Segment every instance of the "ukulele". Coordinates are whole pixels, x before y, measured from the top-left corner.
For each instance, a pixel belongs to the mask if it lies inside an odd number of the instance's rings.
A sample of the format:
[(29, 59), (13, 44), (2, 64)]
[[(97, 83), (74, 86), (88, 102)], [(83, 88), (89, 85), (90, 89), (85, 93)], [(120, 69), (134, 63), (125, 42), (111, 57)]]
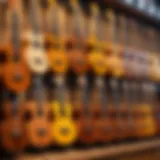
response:
[(27, 133), (28, 143), (32, 146), (38, 148), (42, 148), (46, 147), (52, 143), (52, 135), (51, 128), (50, 111), (51, 113), (50, 107), (45, 96), (46, 94), (43, 83), (41, 75), (35, 75), (35, 77), (33, 77), (33, 92), (34, 92), (33, 96), (33, 100), (28, 100), (25, 105), (25, 115), (24, 113), (26, 131)]
[(55, 143), (61, 146), (68, 146), (74, 143), (77, 139), (77, 127), (75, 123), (72, 118), (72, 107), (68, 98), (68, 90), (66, 86), (66, 83), (65, 78), (68, 66), (66, 50), (64, 32), (65, 14), (64, 10), (61, 6), (56, 3), (57, 14), (59, 19), (58, 26), (58, 32), (57, 41), (55, 38), (56, 45), (54, 45), (52, 53), (49, 53), (51, 57), (50, 58), (52, 61), (52, 71), (56, 74), (53, 78), (55, 83), (56, 88), (55, 95), (56, 95), (55, 99), (52, 103), (52, 107), (51, 107), (54, 114), (55, 119), (52, 123), (52, 135), (55, 141)]
[(135, 98), (136, 102), (134, 110), (135, 122), (136, 127), (137, 125), (136, 130), (136, 137), (139, 138), (146, 137), (148, 131), (147, 126), (148, 128), (148, 124), (145, 122), (149, 121), (147, 119), (148, 116), (145, 111), (143, 98), (144, 94), (142, 88), (142, 84), (141, 86), (140, 82), (136, 82), (135, 87), (135, 92), (134, 90)]
[(99, 71), (95, 70), (95, 68), (92, 69), (95, 75), (94, 78), (94, 80), (91, 92), (92, 92), (91, 97), (91, 107), (92, 105), (91, 111), (93, 114), (94, 121), (95, 121), (94, 126), (96, 133), (95, 132), (95, 137), (96, 141), (101, 142), (106, 142), (112, 139), (112, 126), (108, 115), (107, 108), (106, 92), (105, 77), (104, 77), (106, 73), (108, 70), (106, 63), (105, 54), (105, 43), (107, 46), (106, 35), (104, 34), (105, 30), (104, 29), (106, 21), (105, 17), (98, 15), (97, 16), (95, 20), (96, 22), (97, 39), (98, 41), (98, 46), (95, 46), (95, 52), (96, 50), (97, 54), (101, 54), (101, 57), (105, 60), (103, 61), (97, 59), (97, 63), (104, 63), (103, 70)]
[[(9, 56), (8, 61), (5, 66), (4, 69), (4, 74), (3, 76), (4, 82), (7, 88), (14, 92), (18, 93), (23, 92), (29, 87), (30, 83), (30, 74), (28, 69), (21, 55), (23, 54), (21, 48), (20, 44), (19, 27), (20, 27), (19, 22), (19, 18), (17, 10), (15, 7), (12, 7), (11, 15), (11, 19), (12, 25), (11, 23), (12, 35), (12, 41), (11, 41), (13, 45), (12, 46), (12, 54)], [(14, 5), (19, 1), (15, 1), (16, 2), (12, 4)]]
[(32, 28), (33, 31), (26, 31), (25, 36), (24, 34), (25, 39), (28, 43), (27, 47), (24, 50), (25, 53), (23, 55), (26, 62), (31, 72), (38, 74), (42, 74), (46, 73), (49, 67), (48, 58), (46, 54), (45, 55), (44, 42), (44, 36), (40, 31), (40, 29), (39, 24), (40, 24), (38, 20), (40, 20), (39, 15), (39, 10), (38, 1), (36, 0), (32, 1), (30, 1), (30, 13)]
[[(106, 63), (109, 71), (108, 72), (111, 76), (115, 76), (118, 77), (122, 76), (123, 72), (123, 68), (122, 59), (120, 56), (122, 49), (121, 45), (118, 45), (117, 41), (118, 39), (118, 33), (117, 35), (118, 30), (117, 19), (115, 14), (112, 9), (108, 9), (106, 12), (107, 21), (106, 22), (106, 30), (107, 36), (105, 37), (110, 37), (109, 39), (109, 43), (107, 40), (106, 42), (106, 46), (105, 50), (106, 56)], [(109, 44), (112, 44), (110, 45), (109, 46), (113, 46), (109, 48), (108, 47), (108, 43)]]
[(96, 135), (97, 141), (104, 143), (109, 141), (112, 140), (113, 136), (113, 128), (111, 120), (109, 116), (108, 111), (107, 104), (108, 106), (108, 101), (107, 97), (108, 99), (106, 92), (107, 94), (106, 88), (105, 81), (104, 77), (97, 77), (95, 81), (98, 90), (97, 91), (99, 95), (99, 99), (100, 103), (99, 101), (100, 112), (98, 117), (96, 117), (95, 124), (95, 129), (97, 133), (97, 137)]
[[(3, 105), (3, 119), (1, 122), (0, 129), (1, 127), (1, 140), (3, 148), (10, 152), (15, 154), (16, 153), (23, 151), (28, 144), (27, 139), (26, 128), (25, 130), (23, 118), (24, 112), (24, 100), (23, 93), (20, 94), (14, 95), (12, 99), (9, 99), (8, 95), (7, 98), (4, 102)], [(8, 93), (6, 90), (4, 91)]]
[(69, 34), (70, 38), (68, 41), (68, 45), (71, 44), (69, 45), (73, 44), (71, 45), (73, 46), (68, 48), (69, 62), (71, 70), (76, 74), (80, 75), (81, 74), (85, 74), (85, 73), (88, 69), (88, 53), (86, 48), (85, 47), (85, 39), (87, 38), (86, 35), (86, 16), (84, 12), (80, 6), (80, 5), (77, 0), (71, 0), (71, 4), (73, 9), (72, 18), (72, 25), (74, 26), (70, 26), (72, 29), (72, 36), (70, 35)]
[[(87, 91), (85, 91), (85, 85), (88, 86), (87, 83), (87, 75), (86, 75), (89, 68), (88, 63), (88, 51), (86, 45), (86, 41), (87, 35), (86, 31), (87, 19), (85, 12), (77, 1), (71, 1), (72, 10), (72, 15), (70, 18), (72, 21), (69, 29), (71, 30), (71, 34), (68, 35), (68, 45), (71, 45), (71, 47), (68, 47), (68, 51), (69, 61), (71, 71), (75, 74), (75, 79), (76, 83), (72, 92), (72, 106), (74, 106), (73, 111), (73, 117), (76, 123), (77, 123), (79, 139), (83, 144), (84, 142), (85, 131), (83, 126), (84, 122), (83, 118), (85, 117), (84, 113), (85, 107), (82, 105), (86, 105), (84, 102), (83, 98)], [(88, 141), (90, 141), (89, 139), (92, 137), (88, 137)], [(83, 86), (83, 82), (85, 83)]]
[(123, 80), (122, 89), (123, 87), (124, 101), (124, 108), (123, 112), (128, 115), (124, 115), (127, 117), (124, 118), (124, 122), (122, 122), (126, 124), (126, 138), (134, 138), (135, 134), (135, 126), (133, 112), (134, 99), (133, 95), (133, 91), (134, 90), (131, 88), (135, 86), (132, 86), (132, 81), (128, 79), (127, 80)]
[(53, 18), (52, 27), (52, 35), (51, 40), (53, 40), (49, 42), (51, 42), (51, 46), (48, 52), (48, 57), (49, 63), (51, 67), (51, 70), (55, 73), (63, 73), (67, 72), (68, 66), (68, 62), (67, 55), (65, 49), (65, 35), (64, 37), (65, 32), (64, 27), (65, 23), (64, 16), (64, 12), (62, 6), (59, 5), (57, 1), (53, 1), (51, 10), (52, 12), (52, 20)]
[(146, 132), (145, 136), (153, 136), (155, 133), (155, 122), (153, 118), (153, 107), (150, 101), (150, 98), (151, 86), (150, 82), (145, 82), (142, 84), (143, 98), (143, 110), (146, 117), (145, 118), (145, 127)]
[[(92, 72), (95, 75), (93, 84), (90, 95), (89, 94), (90, 100), (90, 104), (89, 102), (90, 111), (88, 112), (91, 112), (89, 118), (92, 123), (90, 127), (88, 124), (88, 127), (90, 131), (87, 135), (89, 138), (87, 139), (90, 139), (90, 143), (96, 142), (99, 138), (99, 132), (102, 132), (102, 126), (99, 127), (99, 120), (97, 121), (98, 118), (100, 114), (100, 112), (99, 114), (101, 106), (99, 103), (100, 99), (98, 98), (100, 93), (99, 89), (98, 88), (100, 87), (97, 87), (97, 81), (102, 78), (103, 80), (103, 77), (107, 71), (107, 68), (105, 59), (105, 55), (103, 49), (103, 48), (100, 43), (101, 43), (102, 39), (100, 37), (102, 33), (98, 33), (99, 31), (98, 25), (100, 17), (100, 13), (97, 5), (93, 3), (92, 5), (91, 3), (91, 11), (90, 26), (89, 30), (90, 30), (88, 41), (88, 46), (90, 46), (89, 57), (89, 61)], [(98, 127), (100, 129), (98, 133), (97, 131)], [(91, 139), (91, 135), (94, 138), (92, 139)], [(94, 123), (91, 121), (95, 121)], [(88, 130), (87, 128), (84, 130)], [(98, 89), (98, 93), (97, 90), (97, 88)]]
[(111, 103), (112, 107), (110, 107), (109, 113), (111, 120), (113, 129), (112, 134), (113, 132), (113, 139), (116, 140), (120, 140), (125, 138), (126, 136), (126, 123), (122, 113), (122, 109), (121, 105), (122, 107), (120, 92), (120, 82), (116, 77), (115, 79), (114, 77), (110, 79), (109, 82), (111, 90), (111, 95), (112, 93), (111, 98), (112, 98), (111, 101), (112, 101)]
[(91, 16), (89, 24), (89, 31), (90, 29), (89, 37), (87, 41), (89, 48), (91, 48), (89, 52), (89, 64), (91, 68), (92, 72), (98, 75), (104, 75), (107, 71), (106, 62), (104, 58), (105, 58), (104, 52), (102, 51), (102, 47), (99, 46), (101, 46), (98, 42), (98, 20), (100, 17), (100, 15), (99, 10), (97, 5), (93, 3), (93, 5), (91, 5)]

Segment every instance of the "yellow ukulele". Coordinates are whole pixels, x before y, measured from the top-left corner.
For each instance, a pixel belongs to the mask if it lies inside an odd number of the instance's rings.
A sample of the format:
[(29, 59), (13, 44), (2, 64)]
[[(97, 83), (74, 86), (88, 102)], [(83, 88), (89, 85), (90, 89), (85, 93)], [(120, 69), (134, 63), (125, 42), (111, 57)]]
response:
[[(64, 26), (64, 15), (65, 13), (61, 6), (59, 5), (55, 2), (53, 9), (55, 13), (56, 14), (57, 14), (59, 20), (57, 24), (57, 29), (58, 33), (56, 33), (58, 40), (56, 44), (54, 42), (53, 47), (50, 51), (50, 60), (52, 71), (55, 72), (54, 80), (56, 88), (55, 93), (55, 99), (52, 103), (52, 109), (55, 118), (52, 125), (52, 130), (53, 138), (55, 143), (61, 146), (66, 146), (70, 145), (76, 141), (77, 137), (77, 133), (76, 126), (72, 119), (72, 107), (69, 102), (67, 95), (67, 91), (65, 83), (65, 74), (68, 68), (67, 57), (65, 50), (65, 48), (63, 36), (63, 30), (62, 26)], [(56, 34), (52, 33), (54, 34), (53, 36)]]
[(106, 31), (108, 34), (110, 38), (106, 40), (106, 45), (105, 49), (106, 55), (107, 53), (106, 60), (107, 66), (109, 70), (109, 74), (111, 74), (113, 76), (118, 77), (122, 76), (123, 72), (124, 72), (123, 69), (122, 60), (120, 56), (121, 50), (122, 52), (122, 48), (121, 46), (117, 44), (116, 39), (118, 38), (117, 35), (117, 30), (115, 14), (112, 9), (108, 9), (106, 12), (107, 21), (106, 24)]
[(94, 72), (98, 75), (104, 75), (107, 71), (106, 63), (105, 59), (105, 55), (103, 51), (101, 50), (104, 49), (100, 46), (103, 44), (99, 43), (98, 42), (97, 34), (98, 28), (97, 29), (98, 24), (97, 26), (98, 20), (96, 19), (101, 18), (98, 16), (100, 16), (99, 12), (98, 7), (97, 5), (93, 3), (91, 6), (92, 14), (92, 18), (90, 20), (90, 36), (88, 42), (88, 44), (92, 49), (89, 54), (89, 63), (93, 71)]

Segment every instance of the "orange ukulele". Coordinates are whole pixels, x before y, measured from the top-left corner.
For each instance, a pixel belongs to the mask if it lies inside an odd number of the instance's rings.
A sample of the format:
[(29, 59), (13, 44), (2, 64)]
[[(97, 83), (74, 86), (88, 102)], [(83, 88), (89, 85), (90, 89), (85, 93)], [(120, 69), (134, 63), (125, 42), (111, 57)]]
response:
[(18, 93), (23, 92), (29, 87), (30, 83), (30, 74), (26, 64), (25, 63), (22, 56), (23, 55), (22, 50), (20, 44), (20, 26), (19, 21), (20, 17), (19, 16), (18, 9), (14, 7), (14, 5), (18, 6), (19, 1), (15, 1), (11, 6), (11, 22), (12, 36), (12, 47), (11, 52), (13, 54), (9, 55), (8, 56), (8, 61), (4, 68), (4, 82), (7, 88), (10, 90)]
[(46, 94), (43, 84), (42, 77), (41, 75), (36, 75), (33, 79), (33, 94), (33, 100), (28, 100), (28, 101), (25, 105), (25, 125), (27, 134), (28, 142), (31, 146), (38, 148), (41, 148), (46, 147), (50, 144), (52, 143), (51, 129), (50, 112), (51, 112), (49, 107), (50, 107), (45, 96)]

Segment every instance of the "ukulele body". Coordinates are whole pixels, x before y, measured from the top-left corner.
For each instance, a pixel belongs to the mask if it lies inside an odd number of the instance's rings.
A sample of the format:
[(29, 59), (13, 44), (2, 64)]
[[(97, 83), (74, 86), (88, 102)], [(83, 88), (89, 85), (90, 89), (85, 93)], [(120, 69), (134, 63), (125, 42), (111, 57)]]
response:
[(66, 53), (61, 49), (52, 49), (52, 51), (51, 49), (49, 53), (48, 51), (48, 57), (50, 66), (53, 71), (57, 73), (65, 73), (67, 71), (68, 67), (68, 62)]
[(43, 113), (38, 113), (37, 103), (34, 101), (29, 101), (25, 106), (25, 124), (26, 130), (28, 137), (29, 144), (33, 146), (34, 147), (38, 148), (42, 148), (47, 146), (51, 144), (53, 141), (51, 130), (51, 122), (52, 122), (50, 118), (50, 106), (44, 102), (42, 105), (43, 105), (42, 111), (41, 112)]
[(113, 128), (112, 131), (113, 140), (123, 140), (126, 136), (127, 123), (125, 119), (122, 118), (122, 115), (119, 119), (117, 116), (119, 114), (119, 110), (114, 107), (110, 107), (108, 113), (111, 120), (112, 128)]
[(2, 143), (3, 147), (9, 151), (14, 153), (18, 152), (22, 150), (28, 145), (27, 138), (26, 130), (24, 126), (23, 116), (24, 112), (23, 108), (22, 110), (23, 104), (19, 104), (18, 110), (16, 116), (17, 117), (13, 117), (12, 108), (11, 110), (12, 104), (7, 102), (4, 105), (4, 118), (1, 122), (1, 129)]
[(89, 66), (88, 61), (88, 54), (85, 50), (79, 49), (77, 48), (76, 50), (76, 48), (74, 49), (69, 50), (69, 54), (68, 52), (69, 58), (69, 65), (72, 71), (77, 74), (81, 74), (85, 73), (88, 69)]
[(4, 68), (4, 80), (5, 84), (7, 87), (8, 88), (13, 91), (17, 93), (19, 93), (23, 92), (29, 87), (31, 78), (30, 75), (29, 71), (26, 66), (24, 62), (9, 62), (9, 64), (8, 62)]
[(96, 138), (98, 142), (105, 143), (111, 141), (113, 138), (113, 128), (111, 120), (109, 117), (99, 117), (95, 122), (95, 129), (97, 132), (97, 136)]
[(97, 140), (96, 138), (98, 133), (97, 132), (95, 127), (95, 123), (96, 121), (91, 117), (82, 116), (80, 120), (77, 121), (78, 131), (79, 138), (79, 142), (86, 145), (90, 145), (98, 141)]
[(148, 106), (140, 106), (140, 107), (135, 109), (135, 111), (134, 111), (136, 116), (135, 121), (137, 127), (138, 125), (136, 133), (137, 135), (137, 137), (146, 137), (153, 136), (155, 133), (155, 125), (151, 115), (151, 110), (150, 106), (146, 107)]
[(60, 104), (57, 100), (52, 102), (52, 111), (54, 114), (55, 119), (52, 123), (52, 136), (54, 139), (56, 144), (60, 145), (61, 146), (68, 146), (74, 143), (77, 139), (77, 127), (72, 118), (72, 110), (71, 105), (67, 102), (65, 102), (64, 111), (64, 115), (61, 114)]

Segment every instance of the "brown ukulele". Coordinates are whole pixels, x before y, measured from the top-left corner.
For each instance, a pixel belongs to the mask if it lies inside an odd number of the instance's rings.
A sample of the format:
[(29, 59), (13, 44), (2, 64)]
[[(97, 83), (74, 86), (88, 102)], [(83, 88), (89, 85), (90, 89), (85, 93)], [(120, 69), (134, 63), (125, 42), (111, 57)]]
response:
[(52, 141), (51, 130), (50, 111), (50, 107), (45, 96), (46, 94), (43, 84), (42, 77), (38, 75), (36, 75), (33, 79), (33, 85), (34, 99), (32, 100), (28, 100), (28, 101), (25, 105), (25, 125), (27, 134), (28, 142), (31, 146), (38, 148), (42, 148), (48, 146)]
[[(14, 98), (11, 100), (7, 99), (3, 104), (3, 114), (4, 118), (1, 122), (1, 128), (2, 144), (3, 146), (7, 151), (15, 153), (24, 150), (28, 143), (27, 140), (26, 130), (25, 130), (23, 118), (24, 114), (24, 103), (25, 103), (22, 97), (24, 95), (22, 94), (20, 95), (14, 95)], [(6, 89), (5, 91), (7, 92)]]
[(72, 35), (70, 35), (70, 40), (69, 38), (68, 42), (69, 40), (68, 45), (70, 44), (71, 45), (72, 43), (72, 47), (68, 49), (69, 60), (71, 69), (74, 73), (79, 74), (77, 75), (84, 74), (88, 69), (88, 53), (86, 49), (85, 50), (85, 46), (86, 32), (85, 34), (86, 26), (86, 15), (82, 12), (84, 12), (80, 6), (80, 5), (77, 0), (72, 0), (71, 3), (73, 9), (72, 18), (72, 25), (74, 26), (71, 26), (72, 30)]
[(120, 140), (125, 138), (126, 136), (126, 123), (124, 119), (125, 118), (123, 114), (121, 99), (120, 86), (120, 82), (119, 80), (115, 78), (111, 78), (109, 81), (111, 90), (111, 96), (112, 100), (111, 104), (112, 106), (109, 111), (110, 116), (112, 124), (113, 130), (113, 139), (116, 140)]
[(130, 80), (123, 80), (123, 87), (122, 85), (123, 89), (124, 99), (124, 104), (122, 103), (124, 105), (125, 117), (124, 122), (126, 125), (126, 138), (134, 138), (135, 134), (135, 126), (133, 114), (134, 96), (133, 98), (133, 96), (132, 81)]
[[(23, 92), (29, 87), (30, 83), (30, 74), (28, 69), (22, 57), (23, 54), (21, 49), (20, 42), (20, 35), (19, 31), (20, 31), (19, 19), (19, 15), (17, 9), (18, 8), (12, 7), (11, 10), (11, 18), (12, 40), (12, 53), (9, 57), (8, 55), (8, 61), (4, 68), (4, 82), (7, 88), (17, 93)], [(18, 2), (19, 1), (14, 1), (13, 6), (17, 4)]]
[(108, 114), (108, 108), (107, 108), (109, 103), (107, 103), (108, 101), (107, 93), (106, 89), (105, 80), (103, 77), (97, 77), (96, 80), (95, 84), (97, 87), (98, 96), (99, 96), (97, 100), (98, 102), (99, 100), (99, 110), (100, 108), (99, 114), (96, 118), (95, 123), (95, 129), (97, 133), (97, 135), (96, 137), (98, 142), (100, 142), (104, 143), (109, 141), (112, 140), (113, 136), (113, 128), (111, 120)]
[[(94, 4), (92, 4), (91, 7), (91, 18), (89, 19), (90, 21), (90, 28), (88, 41), (88, 45), (92, 48), (89, 52), (89, 62), (91, 67), (94, 74), (96, 74), (96, 79), (100, 79), (98, 78), (101, 77), (106, 73), (106, 67), (105, 60), (103, 52), (99, 51), (98, 49), (97, 38), (97, 34), (95, 33), (97, 30), (98, 21), (99, 15), (98, 6), (97, 6)], [(88, 101), (85, 105), (85, 101), (82, 105), (84, 109), (85, 114), (84, 115), (81, 123), (82, 123), (80, 138), (81, 141), (86, 144), (90, 144), (95, 142), (98, 140), (97, 137), (98, 133), (96, 129), (100, 123), (96, 124), (96, 118), (94, 115), (96, 111), (99, 106), (95, 105), (97, 104), (95, 97), (99, 96), (96, 93), (96, 89), (93, 87), (94, 88), (90, 89), (89, 95), (87, 94), (88, 95), (87, 98), (89, 98), (89, 103)], [(95, 81), (93, 86), (97, 86)]]

